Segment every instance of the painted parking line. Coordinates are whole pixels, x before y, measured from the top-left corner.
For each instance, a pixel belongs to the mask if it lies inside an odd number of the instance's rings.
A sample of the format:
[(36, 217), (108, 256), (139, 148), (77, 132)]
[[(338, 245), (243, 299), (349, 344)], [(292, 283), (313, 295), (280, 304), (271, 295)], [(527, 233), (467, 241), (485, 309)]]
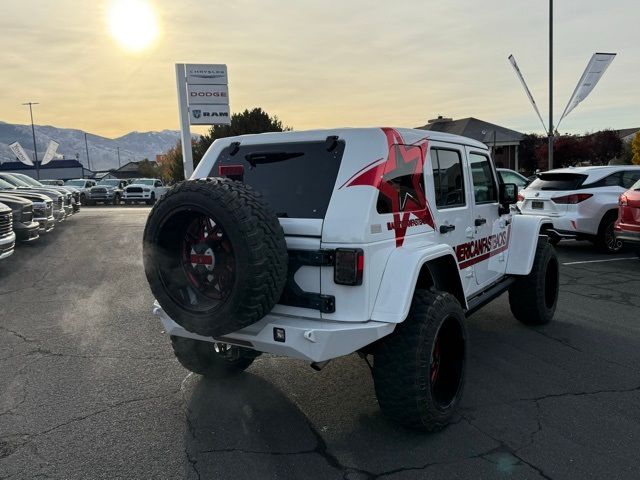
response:
[(597, 263), (610, 262), (619, 261), (632, 260), (636, 260), (639, 258), (637, 257), (626, 257), (624, 258), (605, 259), (597, 260), (579, 261), (562, 263), (562, 265), (573, 265), (582, 264)]

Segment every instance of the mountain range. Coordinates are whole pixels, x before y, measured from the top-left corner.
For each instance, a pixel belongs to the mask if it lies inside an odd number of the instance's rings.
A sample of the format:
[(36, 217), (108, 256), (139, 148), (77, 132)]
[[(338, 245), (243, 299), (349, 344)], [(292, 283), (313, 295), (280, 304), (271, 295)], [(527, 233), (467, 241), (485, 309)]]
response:
[[(86, 132), (91, 170), (98, 171), (119, 167), (117, 148), (120, 147), (120, 162), (122, 166), (130, 161), (138, 161), (144, 159), (155, 160), (156, 155), (164, 153), (176, 144), (180, 136), (179, 130), (164, 130), (160, 131), (139, 132), (135, 131), (116, 138), (109, 138)], [(78, 129), (73, 129), (36, 125), (35, 129), (38, 158), (41, 159), (50, 140), (54, 140), (59, 143), (58, 152), (60, 158), (73, 159), (77, 158), (84, 166), (88, 168), (87, 155), (85, 145), (85, 132)], [(16, 160), (8, 144), (18, 141), (33, 160), (33, 141), (31, 125), (11, 124), (0, 121), (0, 163)]]

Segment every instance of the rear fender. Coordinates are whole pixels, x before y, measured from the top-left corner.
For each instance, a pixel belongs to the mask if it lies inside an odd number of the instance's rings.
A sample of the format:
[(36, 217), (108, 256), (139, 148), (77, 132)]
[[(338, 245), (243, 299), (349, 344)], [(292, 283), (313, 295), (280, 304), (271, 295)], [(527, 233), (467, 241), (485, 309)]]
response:
[(416, 287), (425, 288), (432, 286), (439, 289), (448, 291), (456, 296), (465, 309), (466, 304), (456, 260), (451, 246), (443, 244), (426, 247), (415, 248), (409, 247), (396, 248), (390, 256), (385, 269), (372, 314), (372, 320), (390, 323), (400, 323), (407, 317)]
[(538, 240), (540, 235), (545, 235), (545, 229), (553, 227), (551, 219), (547, 217), (530, 215), (514, 215), (512, 218), (511, 235), (506, 270), (506, 274), (519, 275), (528, 275), (532, 268)]

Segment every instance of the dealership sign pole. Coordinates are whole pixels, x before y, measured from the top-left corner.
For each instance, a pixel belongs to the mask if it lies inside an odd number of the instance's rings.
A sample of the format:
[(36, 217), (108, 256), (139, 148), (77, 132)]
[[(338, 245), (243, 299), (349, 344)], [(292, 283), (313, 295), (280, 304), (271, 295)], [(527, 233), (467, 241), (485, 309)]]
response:
[(193, 161), (190, 125), (231, 125), (229, 102), (227, 66), (222, 64), (176, 64), (176, 77), (181, 133), (181, 137), (185, 179), (189, 179), (193, 172)]

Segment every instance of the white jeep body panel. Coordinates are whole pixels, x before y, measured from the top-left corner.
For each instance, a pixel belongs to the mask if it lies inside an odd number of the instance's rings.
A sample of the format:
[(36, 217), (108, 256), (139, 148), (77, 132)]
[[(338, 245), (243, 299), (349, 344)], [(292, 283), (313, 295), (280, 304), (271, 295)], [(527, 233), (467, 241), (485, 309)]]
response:
[[(321, 361), (351, 353), (389, 334), (407, 316), (421, 269), (428, 262), (446, 257), (454, 267), (447, 273), (450, 280), (460, 286), (462, 308), (467, 308), (467, 300), (487, 289), (508, 274), (526, 275), (530, 270), (540, 227), (547, 220), (532, 216), (523, 221), (507, 212), (500, 214), (497, 202), (476, 202), (473, 177), (469, 161), (470, 151), (488, 157), (488, 148), (483, 144), (471, 139), (433, 131), (381, 128), (356, 128), (247, 135), (216, 140), (202, 158), (190, 179), (218, 176), (217, 161), (223, 151), (235, 143), (243, 146), (325, 141), (333, 136), (344, 142), (344, 151), (326, 213), (323, 218), (280, 218), (288, 248), (292, 250), (332, 251), (338, 248), (362, 249), (364, 259), (362, 285), (338, 285), (334, 280), (334, 266), (302, 266), (295, 275), (295, 282), (303, 291), (314, 292), (335, 298), (335, 312), (326, 313), (313, 309), (279, 304), (258, 323), (224, 336), (218, 341), (313, 361)], [(465, 198), (464, 205), (451, 208), (448, 203), (438, 207), (434, 189), (433, 148), (453, 150), (459, 153), (462, 185), (453, 188)], [(213, 341), (186, 331), (167, 316), (159, 305), (154, 309), (169, 334)], [(412, 188), (391, 182), (396, 174), (409, 176), (412, 182), (421, 177), (425, 186)], [(274, 328), (285, 328), (286, 343), (274, 341)], [(390, 200), (390, 212), (380, 205), (380, 195)], [(492, 179), (497, 190), (498, 181), (494, 167), (489, 160)], [(284, 178), (282, 188), (294, 188)]]

